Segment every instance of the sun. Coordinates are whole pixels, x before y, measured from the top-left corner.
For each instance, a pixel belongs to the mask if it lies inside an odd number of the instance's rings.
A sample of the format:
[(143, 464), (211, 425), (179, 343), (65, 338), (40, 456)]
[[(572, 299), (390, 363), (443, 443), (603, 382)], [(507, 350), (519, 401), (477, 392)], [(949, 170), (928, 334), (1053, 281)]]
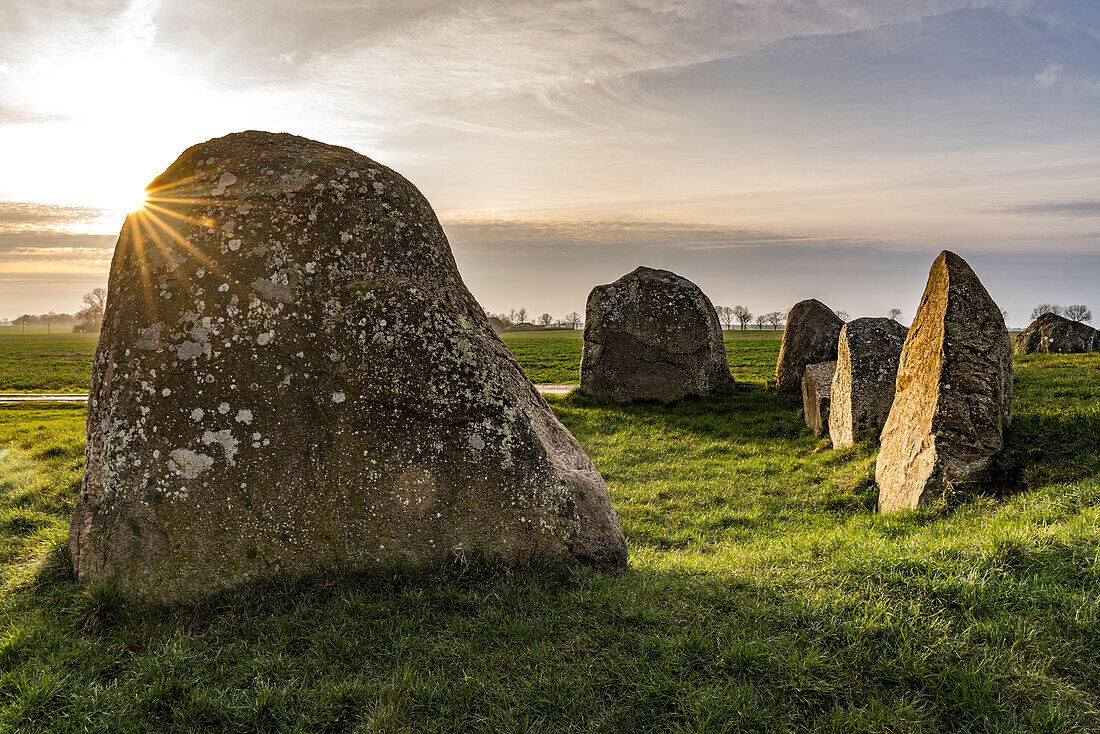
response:
[(142, 190), (139, 194), (132, 197), (130, 201), (126, 203), (125, 209), (126, 213), (132, 213), (144, 210), (148, 204), (149, 198), (149, 192), (146, 190)]

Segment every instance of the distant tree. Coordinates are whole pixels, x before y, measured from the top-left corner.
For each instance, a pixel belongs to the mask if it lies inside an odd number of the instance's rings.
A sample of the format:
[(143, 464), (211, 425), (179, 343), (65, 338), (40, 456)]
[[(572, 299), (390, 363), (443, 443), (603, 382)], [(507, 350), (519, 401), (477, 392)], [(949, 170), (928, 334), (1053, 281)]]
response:
[(1000, 311), (1003, 319), (1007, 321), (1008, 316), (1008, 312), (1007, 309), (1006, 309), (1001, 308)]
[(897, 308), (893, 308), (888, 311), (887, 317), (894, 321), (898, 321), (899, 317), (902, 315), (902, 311)]
[(846, 322), (850, 320), (850, 315), (847, 311), (839, 310), (834, 313), (843, 321)]
[(740, 324), (742, 330), (745, 330), (746, 326), (753, 318), (752, 312), (746, 307), (742, 305), (737, 305), (733, 307), (733, 314), (734, 316)]
[(104, 314), (107, 292), (105, 288), (96, 288), (83, 295), (82, 299), (84, 306), (75, 316), (73, 328), (74, 332), (95, 333), (101, 329)]
[(545, 327), (550, 325), (553, 321), (553, 317), (548, 313), (543, 313), (538, 317), (537, 322), (541, 325)]
[(519, 323), (525, 323), (527, 316), (527, 311), (525, 307), (520, 307), (516, 312), (516, 317)]
[(768, 322), (768, 318), (767, 314), (761, 314), (755, 317), (755, 321), (757, 325), (759, 330), (763, 329), (764, 324)]
[(1065, 316), (1070, 319), (1076, 321), (1083, 322), (1092, 320), (1092, 315), (1091, 311), (1087, 306), (1080, 304), (1076, 304), (1065, 307)]
[(575, 330), (581, 322), (582, 318), (580, 314), (574, 311), (565, 316), (565, 321)]
[(734, 318), (734, 314), (733, 309), (727, 306), (717, 306), (716, 312), (721, 322), (725, 329), (731, 329)]
[(777, 330), (784, 317), (784, 314), (778, 311), (773, 311), (765, 315), (767, 323), (771, 325), (773, 330)]
[(1044, 314), (1049, 313), (1057, 315), (1062, 315), (1063, 311), (1062, 307), (1054, 304), (1041, 304), (1032, 310), (1031, 319), (1033, 320), (1038, 318)]

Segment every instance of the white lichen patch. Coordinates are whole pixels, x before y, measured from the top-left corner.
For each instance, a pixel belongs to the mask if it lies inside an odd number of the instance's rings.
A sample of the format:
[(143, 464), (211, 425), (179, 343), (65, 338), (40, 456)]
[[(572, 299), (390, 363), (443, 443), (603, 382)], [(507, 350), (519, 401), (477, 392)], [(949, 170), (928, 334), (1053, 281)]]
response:
[(172, 471), (188, 479), (192, 479), (199, 476), (213, 465), (214, 461), (213, 457), (186, 449), (177, 449), (170, 452), (169, 466)]
[(218, 180), (216, 185), (212, 190), (212, 194), (216, 196), (224, 194), (227, 187), (232, 185), (237, 182), (237, 177), (233, 173), (226, 172), (221, 175)]
[(188, 340), (180, 344), (177, 349), (177, 355), (179, 359), (193, 359), (203, 355), (203, 349), (202, 345), (196, 342)]
[(224, 415), (228, 413), (230, 409), (230, 405), (226, 402), (221, 402), (217, 409), (220, 414)]
[(274, 338), (275, 334), (274, 330), (270, 330), (257, 336), (256, 343), (261, 346), (265, 346), (271, 343)]
[(230, 430), (223, 429), (216, 432), (208, 430), (202, 435), (202, 443), (208, 446), (216, 443), (221, 446), (230, 465), (235, 465), (234, 458), (238, 450), (239, 441), (233, 436)]
[(253, 414), (251, 410), (243, 409), (236, 414), (235, 419), (238, 422), (246, 424), (250, 424), (253, 418)]
[(337, 404), (342, 403), (346, 400), (346, 396), (344, 392), (333, 392), (331, 396), (332, 402), (337, 403)]
[(199, 421), (203, 419), (205, 411), (200, 408), (196, 408), (191, 411), (190, 416), (192, 420)]

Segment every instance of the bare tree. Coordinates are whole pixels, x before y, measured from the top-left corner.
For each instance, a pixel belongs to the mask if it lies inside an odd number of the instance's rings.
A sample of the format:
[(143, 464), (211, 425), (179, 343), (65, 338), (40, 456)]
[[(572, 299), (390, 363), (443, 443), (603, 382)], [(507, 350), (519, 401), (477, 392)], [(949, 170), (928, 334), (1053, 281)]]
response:
[(105, 310), (107, 292), (105, 288), (96, 288), (83, 295), (82, 299), (84, 306), (75, 316), (75, 320), (73, 328), (74, 332), (94, 333), (100, 330)]
[(734, 316), (740, 324), (742, 330), (745, 330), (746, 325), (753, 319), (753, 313), (745, 306), (741, 305), (737, 305), (732, 308)]
[(901, 310), (897, 308), (893, 308), (888, 311), (887, 317), (894, 321), (898, 321), (898, 320), (902, 314)]
[(777, 330), (784, 317), (784, 313), (777, 311), (773, 311), (765, 315), (767, 323), (769, 323), (773, 330)]
[(1062, 307), (1054, 304), (1045, 303), (1047, 304), (1041, 304), (1033, 309), (1031, 316), (1032, 320), (1036, 319), (1043, 315), (1043, 314), (1050, 313), (1057, 315), (1062, 315), (1063, 311)]
[(543, 313), (538, 317), (537, 322), (541, 325), (545, 327), (550, 325), (553, 321), (553, 317), (548, 313)]
[(755, 317), (755, 321), (757, 325), (759, 330), (763, 329), (764, 324), (767, 323), (768, 318), (767, 314), (761, 314)]
[(850, 320), (850, 315), (847, 311), (839, 310), (834, 313), (843, 321), (846, 322)]
[(574, 310), (565, 316), (565, 322), (569, 324), (575, 330), (581, 322), (581, 315)]
[(1008, 317), (1008, 313), (1007, 309), (1000, 309), (1000, 310), (1002, 317), (1006, 322)]
[(525, 323), (527, 316), (527, 311), (525, 307), (520, 307), (516, 312), (516, 318), (518, 319), (518, 323)]
[(716, 309), (717, 316), (722, 324), (724, 329), (728, 329), (732, 328), (732, 323), (734, 319), (733, 309), (727, 306), (718, 306)]
[(1065, 307), (1065, 317), (1075, 321), (1083, 322), (1092, 320), (1092, 314), (1090, 309), (1086, 306), (1082, 304), (1076, 304)]

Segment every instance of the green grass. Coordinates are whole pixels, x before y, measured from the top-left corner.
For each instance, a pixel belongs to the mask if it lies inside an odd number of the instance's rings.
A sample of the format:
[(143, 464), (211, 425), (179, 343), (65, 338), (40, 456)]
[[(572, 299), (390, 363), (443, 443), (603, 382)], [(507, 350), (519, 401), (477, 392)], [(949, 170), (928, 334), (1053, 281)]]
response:
[(717, 399), (615, 407), (577, 396), (550, 400), (557, 415), (580, 440), (606, 479), (630, 546), (632, 570), (621, 577), (464, 567), (370, 575), (344, 570), (251, 586), (196, 605), (162, 609), (126, 604), (105, 589), (77, 587), (68, 575), (65, 534), (82, 464), (84, 407), (0, 407), (0, 731), (351, 731), (362, 732), (485, 731), (1065, 732), (1100, 731), (1100, 355), (1026, 357), (1017, 362), (1016, 418), (998, 467), (999, 490), (955, 506), (881, 516), (874, 514), (873, 445), (825, 452), (798, 417), (798, 399), (763, 389), (777, 349), (752, 352), (748, 342), (735, 344), (743, 376), (739, 389)]
[[(504, 342), (513, 353), (531, 380), (536, 383), (575, 383), (579, 381), (579, 372), (583, 339), (583, 331), (570, 331), (505, 333), (501, 335)], [(747, 377), (755, 378), (759, 372), (759, 365), (771, 359), (773, 371), (782, 337), (782, 331), (762, 330), (726, 330), (724, 334), (729, 361), (735, 378)]]
[[(0, 327), (0, 392), (85, 392), (88, 388), (97, 335), (58, 333), (47, 336), (45, 327), (28, 327), (25, 337), (17, 327)], [(502, 335), (502, 339), (513, 353), (531, 380), (536, 383), (577, 383), (579, 378), (583, 331), (522, 332)], [(771, 331), (724, 331), (731, 367), (735, 377), (753, 376), (760, 361), (770, 359), (774, 364), (783, 332)]]
[(78, 334), (68, 333), (47, 335), (45, 327), (28, 327), (25, 337), (17, 327), (0, 327), (0, 392), (87, 392), (90, 383), (92, 362), (98, 338), (98, 334)]

